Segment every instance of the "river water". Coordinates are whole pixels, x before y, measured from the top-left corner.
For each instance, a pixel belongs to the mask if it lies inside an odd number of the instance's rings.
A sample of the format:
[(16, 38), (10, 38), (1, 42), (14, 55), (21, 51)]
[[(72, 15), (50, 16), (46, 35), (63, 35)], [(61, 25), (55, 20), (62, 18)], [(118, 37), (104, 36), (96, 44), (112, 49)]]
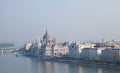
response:
[(1, 54), (0, 52), (0, 73), (120, 73), (120, 68), (114, 67), (102, 66), (88, 65), (75, 63), (67, 62), (58, 62), (42, 61), (34, 58), (30, 58), (22, 56), (16, 57), (14, 53), (5, 53)]

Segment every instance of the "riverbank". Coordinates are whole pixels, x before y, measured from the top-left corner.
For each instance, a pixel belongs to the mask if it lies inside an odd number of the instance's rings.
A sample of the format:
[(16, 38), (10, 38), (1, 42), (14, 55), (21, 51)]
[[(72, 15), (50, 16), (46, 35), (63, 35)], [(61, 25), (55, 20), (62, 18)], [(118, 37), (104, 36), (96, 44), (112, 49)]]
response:
[(80, 61), (72, 59), (70, 60), (71, 59), (67, 60), (69, 59), (56, 58), (40, 58), (40, 57), (36, 59), (41, 60), (50, 61), (63, 62), (69, 62), (81, 64), (91, 65), (98, 66), (112, 66), (120, 68), (120, 65), (114, 64), (102, 63), (94, 62), (82, 61), (78, 60)]
[(57, 58), (53, 57), (52, 58), (50, 57), (41, 57), (33, 55), (23, 55), (27, 57), (36, 58), (38, 60), (46, 61), (59, 62), (70, 62), (80, 64), (90, 65), (99, 66), (105, 66), (110, 67), (108, 66), (120, 68), (120, 65), (118, 64), (108, 63), (94, 62), (84, 61), (77, 59), (70, 58), (66, 57), (68, 58), (64, 58), (58, 57), (60, 58), (55, 57)]

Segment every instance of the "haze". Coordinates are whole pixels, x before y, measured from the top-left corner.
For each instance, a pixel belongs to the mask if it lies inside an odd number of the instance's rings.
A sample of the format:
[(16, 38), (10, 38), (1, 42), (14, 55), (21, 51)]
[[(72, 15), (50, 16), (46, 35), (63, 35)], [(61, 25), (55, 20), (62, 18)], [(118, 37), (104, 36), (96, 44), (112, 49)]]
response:
[(120, 0), (0, 0), (0, 42), (27, 42), (32, 41), (38, 38), (42, 38), (47, 28), (49, 34), (51, 37), (52, 38), (56, 38), (57, 41), (75, 41), (92, 40), (103, 39), (101, 38), (108, 39), (116, 39), (120, 40)]

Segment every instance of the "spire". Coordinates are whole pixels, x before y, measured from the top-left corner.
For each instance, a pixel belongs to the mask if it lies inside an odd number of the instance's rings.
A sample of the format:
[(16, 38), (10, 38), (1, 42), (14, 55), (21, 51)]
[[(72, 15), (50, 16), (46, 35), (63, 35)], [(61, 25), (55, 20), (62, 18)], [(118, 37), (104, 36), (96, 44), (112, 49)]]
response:
[(50, 40), (50, 37), (47, 31), (47, 30), (46, 28), (46, 32), (43, 37), (43, 40), (48, 40), (46, 41)]
[(47, 33), (47, 28), (46, 30), (46, 35)]

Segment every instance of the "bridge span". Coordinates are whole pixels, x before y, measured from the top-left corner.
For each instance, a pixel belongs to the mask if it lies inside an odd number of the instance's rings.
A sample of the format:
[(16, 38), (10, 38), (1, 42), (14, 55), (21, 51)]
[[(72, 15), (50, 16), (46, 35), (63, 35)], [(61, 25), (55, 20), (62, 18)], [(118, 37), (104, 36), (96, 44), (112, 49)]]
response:
[(0, 53), (4, 53), (16, 51), (19, 49), (15, 47), (6, 47), (4, 48), (0, 48)]

